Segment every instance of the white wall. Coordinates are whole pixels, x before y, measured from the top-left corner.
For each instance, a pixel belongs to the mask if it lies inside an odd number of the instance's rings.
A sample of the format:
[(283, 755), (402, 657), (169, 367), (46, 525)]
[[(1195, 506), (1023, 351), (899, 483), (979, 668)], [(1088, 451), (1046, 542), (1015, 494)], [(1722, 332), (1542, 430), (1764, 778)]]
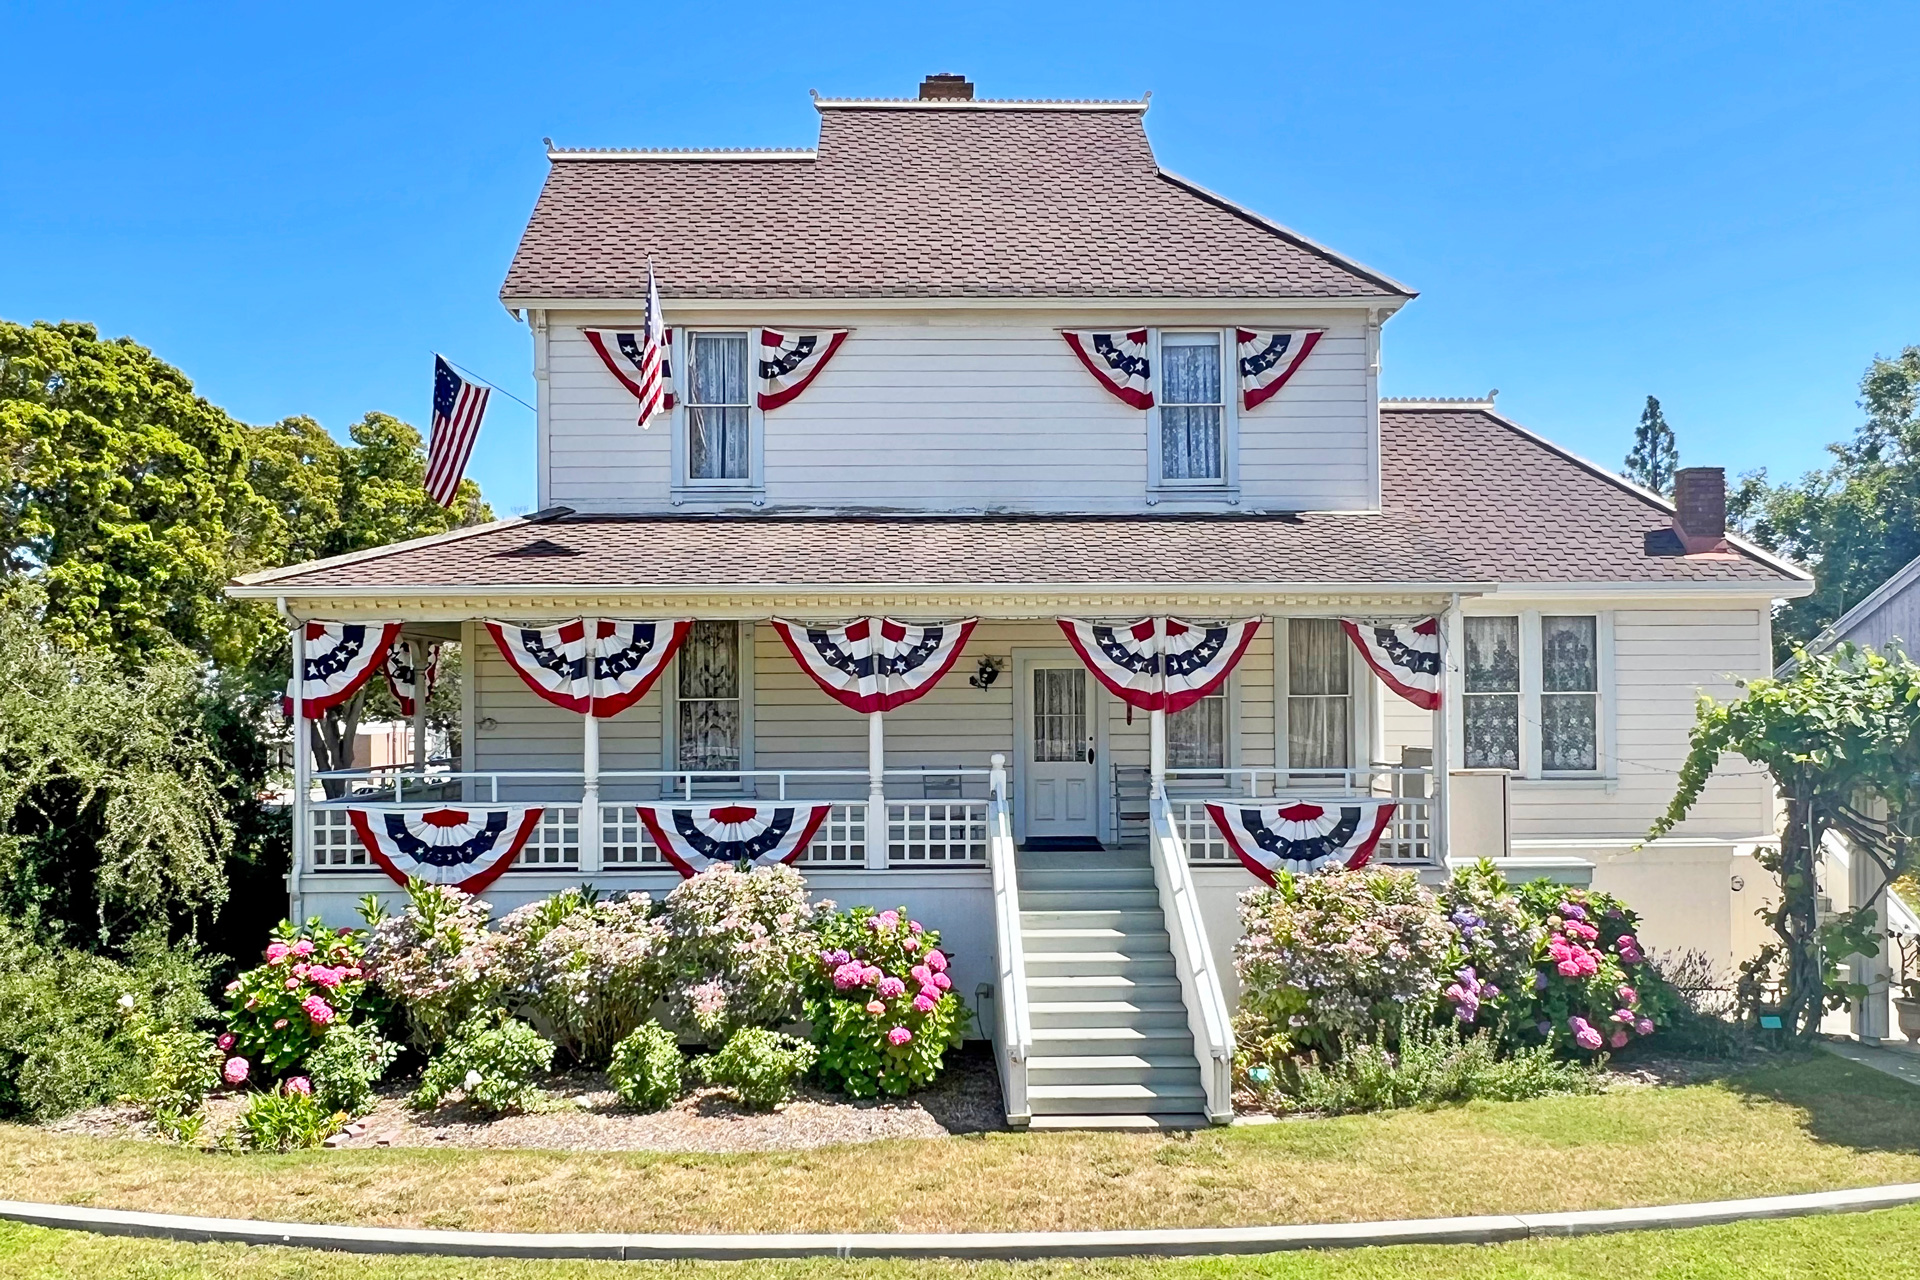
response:
[[(1114, 328), (1196, 321), (1173, 311), (1122, 319), (1049, 312), (854, 312), (806, 321), (765, 311), (699, 317), (702, 327), (853, 328), (841, 350), (800, 397), (771, 413), (754, 412), (767, 509), (1147, 511), (1148, 433), (1154, 414), (1128, 408), (1095, 381), (1060, 337), (1061, 326)], [(1207, 328), (1241, 323), (1327, 328), (1327, 335), (1280, 394), (1251, 413), (1238, 415), (1239, 510), (1351, 510), (1377, 507), (1376, 411), (1371, 400), (1364, 312), (1290, 313), (1278, 320), (1251, 310), (1234, 321), (1198, 317)], [(684, 409), (637, 429), (632, 396), (610, 375), (583, 337), (580, 326), (633, 326), (633, 315), (556, 312), (547, 314), (544, 341), (543, 502), (592, 512), (640, 512), (700, 509), (703, 497), (675, 506), (674, 441)], [(676, 331), (675, 361), (682, 367), (688, 318), (667, 311)], [(1223, 495), (1197, 500), (1201, 506), (1223, 507)]]

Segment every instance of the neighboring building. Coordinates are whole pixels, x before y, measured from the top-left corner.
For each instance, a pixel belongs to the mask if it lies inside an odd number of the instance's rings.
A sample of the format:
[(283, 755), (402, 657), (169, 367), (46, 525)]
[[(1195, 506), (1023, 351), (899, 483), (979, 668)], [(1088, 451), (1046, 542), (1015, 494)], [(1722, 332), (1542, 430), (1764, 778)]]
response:
[(1810, 641), (1807, 647), (1812, 652), (1825, 652), (1845, 642), (1889, 655), (1897, 652), (1911, 654), (1916, 637), (1920, 637), (1920, 557), (1909, 562)]
[[(577, 882), (663, 892), (677, 882), (632, 807), (667, 795), (834, 800), (828, 822), (796, 864), (829, 898), (910, 906), (947, 933), (958, 982), (999, 1044), (1011, 1115), (1224, 1116), (1236, 895), (1254, 884), (1203, 814), (1205, 797), (1400, 797), (1378, 857), (1441, 873), (1447, 857), (1500, 857), (1515, 877), (1549, 873), (1622, 893), (1645, 913), (1647, 941), (1734, 961), (1755, 893), (1729, 887), (1772, 828), (1767, 783), (1750, 771), (1717, 776), (1674, 836), (1639, 845), (1673, 791), (1697, 697), (1769, 670), (1771, 604), (1810, 590), (1807, 574), (1727, 535), (1719, 470), (1682, 471), (1679, 510), (1505, 419), (1488, 400), (1380, 401), (1381, 326), (1414, 296), (1407, 287), (1159, 168), (1142, 127), (1146, 104), (922, 100), (819, 101), (820, 145), (806, 152), (550, 151), (551, 171), (507, 276), (502, 301), (530, 326), (539, 396), (537, 515), (244, 578), (234, 594), (279, 600), (300, 619), (401, 621), (407, 633), (464, 644), (464, 794), (546, 801), (542, 827), (488, 896), (504, 908)], [(586, 719), (533, 694), (481, 624), (584, 618), (697, 620), (659, 688), (613, 719)], [(868, 616), (979, 623), (947, 678), (874, 726), (817, 689), (769, 624), (777, 617), (827, 624)], [(1134, 714), (1087, 673), (1057, 618), (1263, 620), (1226, 685), (1174, 716)], [(360, 894), (395, 889), (359, 848), (338, 805), (314, 804), (304, 819), (295, 908), (346, 922)], [(1339, 619), (1442, 619), (1446, 695), (1436, 713), (1391, 694), (1347, 640)], [(651, 261), (671, 330), (672, 411), (637, 429), (632, 397), (585, 330), (639, 330)], [(756, 342), (851, 331), (799, 397), (760, 408)], [(1254, 333), (1320, 333), (1271, 399), (1243, 393), (1238, 347)], [(1122, 348), (1113, 377), (1146, 370), (1122, 399), (1062, 337), (1086, 329)], [(999, 799), (988, 794), (994, 758), (1009, 760)], [(936, 78), (922, 94), (971, 93)]]

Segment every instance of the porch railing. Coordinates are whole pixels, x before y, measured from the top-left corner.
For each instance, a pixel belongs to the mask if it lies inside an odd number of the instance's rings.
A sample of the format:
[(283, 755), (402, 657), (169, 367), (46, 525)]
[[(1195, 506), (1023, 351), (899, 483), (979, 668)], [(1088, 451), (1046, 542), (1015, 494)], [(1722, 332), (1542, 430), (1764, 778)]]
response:
[(1231, 1011), (1227, 1005), (1190, 872), (1192, 858), (1171, 818), (1171, 808), (1164, 788), (1157, 788), (1150, 801), (1150, 852), (1154, 878), (1204, 1088), (1206, 1114), (1215, 1124), (1230, 1121), (1233, 1114), (1231, 1070), (1235, 1046)]

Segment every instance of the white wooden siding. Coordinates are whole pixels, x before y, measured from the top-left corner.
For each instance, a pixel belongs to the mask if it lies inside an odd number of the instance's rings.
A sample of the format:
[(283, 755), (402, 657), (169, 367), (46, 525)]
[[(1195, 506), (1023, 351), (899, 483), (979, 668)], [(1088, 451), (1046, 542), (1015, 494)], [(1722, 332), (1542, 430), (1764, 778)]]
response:
[[(868, 312), (810, 324), (852, 326), (854, 333), (802, 396), (768, 415), (754, 410), (767, 508), (804, 509), (1143, 511), (1148, 509), (1148, 431), (1154, 415), (1130, 409), (1097, 384), (1061, 339), (1058, 328), (1101, 323), (1083, 314), (1005, 314), (975, 323)], [(1331, 314), (1285, 323), (1327, 325), (1329, 333), (1279, 396), (1238, 419), (1238, 492), (1240, 509), (1349, 510), (1375, 506), (1375, 415), (1367, 394), (1367, 330), (1362, 314)], [(628, 323), (632, 318), (557, 312), (549, 316), (543, 500), (592, 512), (674, 511), (673, 442), (683, 409), (636, 428), (633, 399), (602, 365), (581, 334), (581, 325)], [(740, 328), (794, 323), (775, 314), (740, 317)], [(1126, 325), (1156, 323), (1164, 317), (1143, 315)], [(683, 339), (674, 355), (684, 365)]]

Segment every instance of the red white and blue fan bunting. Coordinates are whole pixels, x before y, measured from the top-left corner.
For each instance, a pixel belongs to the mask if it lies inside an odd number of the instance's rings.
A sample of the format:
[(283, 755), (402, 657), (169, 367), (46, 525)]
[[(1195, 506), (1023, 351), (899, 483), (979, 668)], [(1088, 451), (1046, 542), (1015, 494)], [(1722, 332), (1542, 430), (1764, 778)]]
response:
[(1126, 332), (1062, 331), (1062, 336), (1089, 371), (1115, 396), (1135, 409), (1148, 409), (1154, 405), (1147, 329)]
[(769, 866), (793, 861), (810, 843), (828, 814), (832, 804), (752, 804), (730, 803), (713, 806), (638, 805), (637, 812), (662, 855), (686, 877), (719, 865)]
[[(427, 644), (417, 640), (402, 640), (390, 646), (382, 671), (388, 687), (403, 716), (410, 718), (415, 714), (417, 695), (429, 698), (437, 683), (442, 647), (439, 643)], [(419, 661), (422, 648), (426, 651), (424, 665)], [(424, 693), (419, 689), (418, 682), (424, 679)]]
[(480, 809), (418, 809), (359, 807), (348, 809), (349, 817), (368, 855), (395, 880), (404, 885), (410, 877), (476, 894), (493, 881), (513, 860), (539, 824), (543, 811), (540, 807), (511, 806)]
[(1323, 330), (1255, 331), (1240, 329), (1236, 331), (1239, 378), (1245, 408), (1251, 410), (1278, 392), (1299, 368), (1324, 334)]
[(690, 629), (691, 620), (596, 621), (594, 639), (589, 644), (587, 620), (578, 619), (546, 627), (526, 627), (511, 623), (490, 621), (486, 624), (505, 660), (537, 696), (569, 710), (602, 718), (612, 717), (638, 701), (652, 687)]
[(771, 623), (800, 666), (830, 696), (862, 714), (891, 710), (924, 696), (952, 668), (978, 619), (946, 623), (907, 623), (888, 618), (863, 618), (839, 627), (817, 627), (776, 618)]
[[(343, 623), (309, 622), (305, 624), (305, 641), (301, 688), (303, 717), (318, 718), (327, 710), (348, 701), (382, 663), (401, 629), (401, 623)], [(294, 687), (291, 679), (282, 700), (283, 712), (292, 715)]]
[(1152, 617), (1129, 625), (1115, 626), (1062, 618), (1057, 621), (1081, 659), (1100, 682), (1124, 702), (1139, 710), (1176, 712), (1201, 700), (1219, 686), (1230, 674), (1258, 632), (1258, 618), (1204, 626), (1172, 618), (1161, 619), (1159, 638)]
[(1433, 616), (1411, 623), (1374, 623), (1358, 620), (1342, 619), (1342, 626), (1364, 659), (1386, 686), (1416, 706), (1430, 711), (1440, 706), (1442, 699), (1442, 669), (1439, 619)]
[(1253, 807), (1226, 803), (1208, 803), (1206, 807), (1216, 828), (1247, 869), (1271, 885), (1282, 871), (1298, 875), (1339, 868), (1356, 869), (1368, 863), (1393, 816), (1396, 802), (1391, 799), (1358, 798), (1320, 803), (1296, 801)]
[(794, 334), (762, 329), (759, 335), (759, 369), (760, 387), (756, 402), (763, 411), (778, 408), (796, 398), (821, 371), (840, 347), (851, 331), (840, 330), (817, 333)]
[(691, 619), (670, 620), (620, 621), (602, 619), (597, 624), (598, 637), (593, 647), (592, 715), (601, 718), (612, 717), (641, 699), (656, 681), (692, 626)]
[[(645, 375), (647, 361), (644, 332), (594, 329), (581, 330), (607, 369), (638, 399), (644, 398), (646, 389), (641, 380)], [(669, 327), (663, 331), (658, 380), (662, 387), (662, 407), (671, 410), (675, 403), (672, 387), (671, 353), (674, 332)]]
[(506, 662), (537, 695), (551, 703), (584, 715), (590, 708), (591, 698), (585, 621), (578, 619), (549, 627), (526, 627), (508, 622), (489, 621), (485, 624)]

